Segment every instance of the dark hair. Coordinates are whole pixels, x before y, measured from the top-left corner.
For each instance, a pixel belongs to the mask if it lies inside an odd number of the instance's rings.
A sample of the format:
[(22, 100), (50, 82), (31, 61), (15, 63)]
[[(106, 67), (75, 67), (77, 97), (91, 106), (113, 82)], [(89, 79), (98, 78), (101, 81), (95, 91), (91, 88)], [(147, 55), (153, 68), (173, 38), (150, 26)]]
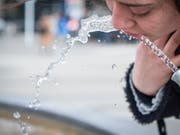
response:
[[(175, 2), (176, 7), (180, 14), (180, 0), (174, 0)], [(91, 0), (93, 1), (98, 4), (104, 5), (103, 4), (105, 3), (104, 0), (97, 0), (99, 1), (95, 0)]]
[(175, 3), (178, 11), (180, 12), (180, 0), (175, 0)]
[[(5, 6), (0, 6), (0, 11), (2, 9), (6, 9), (13, 8), (19, 6), (23, 4), (27, 1), (30, 1), (28, 0), (20, 0), (17, 2), (12, 3), (8, 4), (3, 5)], [(177, 9), (180, 13), (180, 0), (175, 0), (175, 4), (177, 8)], [(97, 1), (95, 0), (97, 2), (103, 4), (105, 3), (104, 0), (99, 0)], [(93, 1), (95, 1), (93, 0), (91, 0)], [(43, 1), (44, 0), (42, 0), (42, 1)], [(46, 1), (47, 0), (45, 0), (45, 1)]]

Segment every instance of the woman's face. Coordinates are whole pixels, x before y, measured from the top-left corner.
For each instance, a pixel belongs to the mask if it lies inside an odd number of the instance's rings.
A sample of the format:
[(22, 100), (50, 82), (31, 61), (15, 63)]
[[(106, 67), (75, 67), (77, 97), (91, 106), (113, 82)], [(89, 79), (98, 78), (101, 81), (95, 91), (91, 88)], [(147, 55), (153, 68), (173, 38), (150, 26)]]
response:
[(116, 29), (121, 29), (125, 31), (131, 35), (137, 37), (135, 36), (143, 35), (147, 36), (149, 39), (154, 40), (158, 39), (162, 36), (167, 35), (173, 32), (177, 29), (180, 28), (180, 14), (176, 9), (176, 7), (173, 0), (106, 0), (107, 5), (110, 10), (111, 10), (112, 14), (112, 20), (113, 24)]

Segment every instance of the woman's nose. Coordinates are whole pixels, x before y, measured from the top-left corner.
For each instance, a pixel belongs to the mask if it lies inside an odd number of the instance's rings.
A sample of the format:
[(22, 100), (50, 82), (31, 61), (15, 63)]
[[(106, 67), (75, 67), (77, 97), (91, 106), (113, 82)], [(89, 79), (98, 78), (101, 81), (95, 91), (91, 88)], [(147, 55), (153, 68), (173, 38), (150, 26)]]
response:
[(128, 8), (124, 6), (117, 3), (114, 3), (112, 11), (112, 20), (113, 26), (117, 29), (129, 29), (135, 26), (136, 23), (135, 22), (132, 17), (132, 15)]

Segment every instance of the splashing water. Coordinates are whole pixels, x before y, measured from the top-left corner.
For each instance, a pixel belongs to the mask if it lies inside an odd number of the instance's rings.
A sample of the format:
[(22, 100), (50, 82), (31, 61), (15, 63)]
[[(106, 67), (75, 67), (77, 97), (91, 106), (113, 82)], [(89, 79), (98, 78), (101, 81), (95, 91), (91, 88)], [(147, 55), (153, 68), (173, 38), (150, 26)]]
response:
[[(90, 33), (93, 32), (99, 31), (108, 33), (109, 32), (118, 31), (112, 25), (112, 20), (111, 22), (112, 17), (111, 15), (100, 17), (96, 16), (98, 15), (94, 15), (90, 17), (81, 21), (81, 28), (78, 33), (78, 36), (74, 37), (71, 37), (69, 34), (67, 37), (67, 42), (66, 40), (67, 45), (62, 51), (56, 61), (53, 62), (49, 64), (49, 65), (43, 74), (37, 75), (34, 77), (32, 77), (34, 86), (36, 93), (36, 94), (33, 100), (30, 102), (29, 103), (28, 107), (32, 109), (37, 110), (40, 106), (40, 102), (39, 98), (40, 94), (40, 87), (42, 84), (43, 83), (48, 80), (53, 69), (59, 64), (64, 64), (65, 59), (76, 42), (80, 42), (83, 44), (87, 43), (90, 36)], [(163, 52), (159, 49), (149, 40), (145, 37), (143, 36), (138, 39), (141, 41), (147, 46), (159, 57), (160, 57), (163, 62), (165, 62), (168, 67), (174, 72), (178, 69)], [(23, 135), (28, 135), (28, 130), (27, 124), (21, 121), (19, 122), (22, 130)], [(13, 115), (15, 119), (20, 119), (21, 117), (20, 113), (18, 112), (17, 112), (13, 114)], [(120, 34), (123, 34), (128, 35), (122, 30), (118, 30)], [(129, 36), (129, 40), (134, 39), (134, 37), (130, 36)], [(115, 69), (117, 68), (116, 65), (113, 65), (112, 68)], [(119, 35), (116, 37), (120, 38), (120, 35)]]
[(84, 44), (88, 42), (88, 37), (91, 35), (88, 35), (92, 32), (96, 32), (98, 31), (105, 32), (109, 32), (116, 31), (116, 29), (114, 29), (112, 25), (110, 20), (111, 20), (111, 16), (110, 15), (101, 17), (96, 16), (98, 15), (94, 15), (86, 19), (83, 19), (81, 22), (81, 28), (78, 33), (78, 36), (77, 37), (73, 37), (68, 40), (67, 41), (68, 44), (74, 45), (74, 43), (78, 41)]
[[(81, 28), (79, 32), (77, 37), (73, 38), (72, 38), (67, 42), (74, 44), (75, 41), (80, 41), (82, 43), (87, 43), (88, 41), (88, 37), (89, 33), (98, 31), (105, 32), (110, 32), (117, 31), (117, 29), (114, 28), (112, 24), (112, 17), (111, 15), (100, 17), (96, 16), (98, 15), (93, 15), (93, 16), (88, 18), (81, 21)], [(153, 43), (146, 37), (142, 35), (142, 36), (138, 38), (141, 41), (153, 51), (168, 67), (169, 68), (174, 72), (176, 72), (178, 69), (174, 63)], [(118, 30), (119, 32), (120, 34), (124, 34), (128, 36), (129, 36), (129, 40), (135, 39), (134, 38), (134, 37), (130, 35), (129, 35), (122, 30)]]
[(19, 112), (15, 112), (14, 111), (13, 116), (15, 119), (20, 119), (21, 117), (21, 116)]
[(36, 95), (34, 99), (29, 103), (29, 108), (35, 109), (36, 110), (39, 108), (40, 104), (39, 95), (40, 97), (40, 87), (42, 83), (48, 80), (53, 69), (59, 64), (63, 64), (65, 60), (65, 59), (69, 52), (73, 47), (75, 43), (76, 42), (80, 42), (84, 44), (88, 42), (88, 38), (91, 36), (89, 34), (92, 32), (100, 31), (105, 32), (111, 32), (117, 30), (115, 29), (114, 29), (110, 20), (111, 20), (111, 16), (110, 15), (108, 16), (99, 17), (96, 15), (94, 15), (90, 17), (81, 21), (81, 28), (78, 33), (78, 36), (74, 37), (72, 37), (69, 35), (67, 35), (67, 42), (66, 40), (67, 45), (62, 51), (60, 54), (60, 55), (57, 60), (49, 64), (49, 65), (44, 73), (45, 74), (37, 75), (33, 78), (33, 83), (36, 91)]
[[(13, 116), (18, 122), (18, 124), (20, 128), (21, 133), (24, 135), (28, 135), (28, 129), (30, 129), (30, 126), (26, 123), (21, 120), (21, 114), (19, 112), (15, 112), (14, 111)], [(29, 119), (29, 116), (28, 117)]]

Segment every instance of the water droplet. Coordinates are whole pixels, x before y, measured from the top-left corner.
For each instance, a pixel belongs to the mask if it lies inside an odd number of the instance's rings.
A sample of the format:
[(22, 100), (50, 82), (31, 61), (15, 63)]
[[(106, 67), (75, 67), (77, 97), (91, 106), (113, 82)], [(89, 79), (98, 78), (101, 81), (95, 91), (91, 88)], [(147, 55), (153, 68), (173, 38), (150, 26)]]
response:
[(124, 32), (120, 30), (119, 32), (120, 34), (124, 34)]
[(23, 134), (24, 135), (28, 135), (28, 125), (24, 122), (22, 122), (21, 125), (21, 131)]
[(149, 44), (149, 39), (146, 38), (145, 41), (146, 44)]
[(29, 116), (27, 116), (28, 121), (31, 117)]
[(21, 117), (21, 116), (19, 112), (15, 112), (14, 111), (13, 116), (15, 119), (20, 119)]
[(129, 40), (132, 40), (134, 38), (131, 36), (129, 36)]
[(33, 107), (31, 101), (28, 106), (28, 108), (32, 108)]
[(117, 37), (118, 38), (122, 37), (118, 34)]
[(62, 60), (64, 61), (60, 61), (60, 65), (61, 63), (62, 65), (66, 63), (66, 61)]
[(117, 106), (117, 104), (114, 104), (114, 106)]
[(87, 36), (82, 35), (84, 36), (79, 37), (79, 41), (84, 44), (86, 44), (88, 41), (88, 36), (86, 35)]
[(66, 36), (67, 39), (71, 38), (71, 36), (72, 35), (68, 34)]
[(113, 64), (112, 67), (113, 70), (117, 70), (118, 68), (116, 64)]
[(88, 35), (89, 39), (91, 36), (89, 33)]
[(70, 39), (66, 41), (67, 44), (73, 46), (75, 41), (74, 39)]
[(124, 81), (125, 77), (122, 77), (119, 82), (122, 83)]
[(38, 89), (37, 91), (36, 89), (36, 93), (35, 96), (38, 97), (40, 96), (40, 89)]
[(33, 98), (35, 99), (29, 103), (28, 107), (34, 109), (34, 110), (38, 110), (38, 108), (39, 108), (41, 104), (40, 105), (40, 100), (38, 98), (40, 97), (35, 97), (37, 98)]

